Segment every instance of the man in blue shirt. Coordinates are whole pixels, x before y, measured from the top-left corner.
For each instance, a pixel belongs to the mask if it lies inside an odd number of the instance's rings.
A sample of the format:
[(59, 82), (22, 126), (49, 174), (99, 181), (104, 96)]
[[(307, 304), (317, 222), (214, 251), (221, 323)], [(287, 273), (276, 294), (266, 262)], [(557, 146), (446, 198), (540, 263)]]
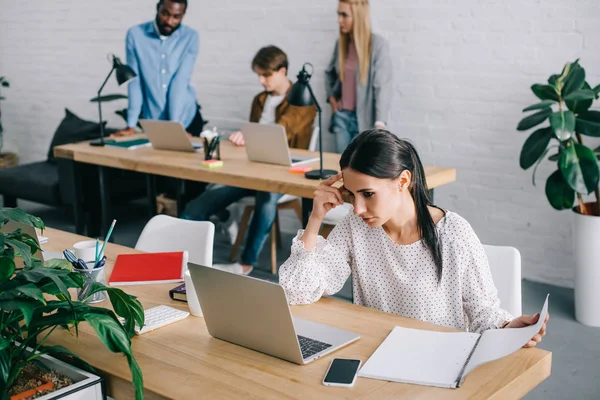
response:
[(193, 29), (181, 23), (187, 9), (187, 0), (158, 0), (156, 20), (135, 26), (129, 29), (126, 39), (126, 54), (127, 64), (134, 70), (138, 78), (130, 82), (128, 87), (129, 103), (127, 113), (127, 129), (118, 132), (117, 135), (127, 136), (133, 134), (140, 115), (146, 119), (178, 121), (194, 136), (199, 136), (204, 124), (196, 98), (195, 90), (190, 86), (190, 79), (198, 53), (199, 41), (198, 33)]

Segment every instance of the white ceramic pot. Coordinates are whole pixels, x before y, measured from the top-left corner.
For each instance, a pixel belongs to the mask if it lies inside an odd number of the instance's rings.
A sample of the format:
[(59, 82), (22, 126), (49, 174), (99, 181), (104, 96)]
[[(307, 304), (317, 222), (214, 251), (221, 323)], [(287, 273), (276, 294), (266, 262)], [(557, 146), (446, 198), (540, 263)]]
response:
[(600, 327), (600, 217), (596, 216), (584, 215), (574, 212), (573, 241), (573, 247), (575, 262), (575, 316), (577, 321), (588, 326)]

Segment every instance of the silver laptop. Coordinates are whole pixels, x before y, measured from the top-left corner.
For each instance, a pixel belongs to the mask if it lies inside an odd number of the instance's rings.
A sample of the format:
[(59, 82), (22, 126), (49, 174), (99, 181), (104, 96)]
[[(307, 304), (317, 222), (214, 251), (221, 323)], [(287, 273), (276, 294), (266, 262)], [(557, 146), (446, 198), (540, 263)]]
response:
[[(23, 233), (25, 233), (34, 238), (40, 247), (40, 243), (44, 243), (48, 241), (47, 237), (38, 236), (34, 227), (29, 225), (13, 221), (9, 221), (4, 225), (0, 228), (0, 232), (4, 233), (8, 233), (13, 232), (18, 229), (21, 229)], [(63, 258), (62, 253), (58, 252), (40, 251), (36, 251), (32, 256), (43, 261), (55, 258)], [(19, 267), (22, 267), (20, 259), (15, 261), (17, 262)]]
[(253, 123), (244, 123), (242, 127), (247, 155), (250, 161), (289, 166), (294, 166), (319, 161), (319, 157), (308, 156), (290, 153), (285, 128), (281, 125), (277, 125)]
[(188, 152), (194, 152), (202, 148), (201, 142), (195, 142), (190, 140), (184, 128), (180, 123), (172, 121), (148, 120), (141, 119), (139, 122), (152, 145), (153, 148), (160, 150), (166, 150)]
[(283, 288), (277, 284), (204, 266), (188, 263), (194, 287), (198, 297), (209, 333), (214, 337), (282, 359), (298, 364), (306, 364), (359, 339), (358, 334), (308, 320), (292, 317)]

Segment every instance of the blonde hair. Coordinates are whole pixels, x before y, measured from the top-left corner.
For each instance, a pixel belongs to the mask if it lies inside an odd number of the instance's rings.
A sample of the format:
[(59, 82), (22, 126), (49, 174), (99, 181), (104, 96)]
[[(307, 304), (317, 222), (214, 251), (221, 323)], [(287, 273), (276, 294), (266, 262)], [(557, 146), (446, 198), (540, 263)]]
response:
[[(352, 37), (356, 48), (360, 75), (360, 81), (362, 85), (366, 84), (370, 65), (371, 51), (371, 25), (369, 4), (369, 0), (338, 0), (342, 3), (348, 3), (351, 8), (353, 22)], [(344, 81), (344, 74), (345, 64), (348, 52), (348, 47), (350, 40), (350, 34), (344, 34), (340, 32), (338, 51), (338, 59), (339, 75), (340, 81)]]

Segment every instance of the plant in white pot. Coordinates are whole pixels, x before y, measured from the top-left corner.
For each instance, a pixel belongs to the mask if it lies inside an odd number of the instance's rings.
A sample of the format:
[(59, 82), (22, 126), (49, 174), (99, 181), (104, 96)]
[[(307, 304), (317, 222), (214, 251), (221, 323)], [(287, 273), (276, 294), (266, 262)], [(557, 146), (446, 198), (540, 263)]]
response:
[(520, 153), (520, 165), (524, 170), (534, 166), (533, 177), (534, 186), (537, 167), (552, 150), (548, 160), (557, 163), (557, 170), (548, 177), (545, 187), (545, 193), (552, 207), (558, 210), (572, 209), (574, 213), (573, 238), (573, 249), (575, 260), (575, 309), (576, 319), (583, 324), (600, 327), (600, 191), (598, 187), (600, 178), (600, 170), (598, 164), (600, 157), (600, 146), (593, 149), (585, 145), (600, 137), (600, 111), (590, 109), (600, 93), (600, 85), (593, 88), (587, 83), (585, 71), (577, 60), (572, 63), (567, 63), (560, 75), (552, 75), (546, 84), (534, 84), (531, 88), (533, 92), (541, 101), (524, 109), (523, 112), (533, 112), (519, 122), (517, 130), (526, 131), (549, 120), (549, 125), (535, 130), (526, 140)]
[[(44, 262), (34, 257), (39, 248), (37, 241), (20, 229), (10, 232), (0, 232), (0, 400), (7, 400), (17, 380), (28, 366), (50, 356), (67, 359), (69, 363), (95, 374), (94, 369), (64, 347), (44, 345), (47, 339), (56, 329), (69, 329), (77, 338), (79, 323), (86, 322), (93, 328), (103, 345), (113, 352), (123, 354), (129, 363), (136, 400), (143, 400), (143, 380), (142, 373), (133, 355), (130, 338), (134, 335), (134, 325), (144, 326), (144, 313), (142, 304), (134, 297), (116, 288), (106, 287), (99, 283), (94, 283), (87, 293), (88, 298), (98, 291), (107, 291), (113, 310), (88, 305), (85, 300), (72, 300), (69, 288), (82, 289), (84, 284), (81, 274), (73, 270), (72, 265), (64, 260), (55, 259)], [(0, 208), (0, 227), (12, 221), (44, 229), (43, 221), (17, 208)], [(126, 318), (122, 326), (116, 315)]]

